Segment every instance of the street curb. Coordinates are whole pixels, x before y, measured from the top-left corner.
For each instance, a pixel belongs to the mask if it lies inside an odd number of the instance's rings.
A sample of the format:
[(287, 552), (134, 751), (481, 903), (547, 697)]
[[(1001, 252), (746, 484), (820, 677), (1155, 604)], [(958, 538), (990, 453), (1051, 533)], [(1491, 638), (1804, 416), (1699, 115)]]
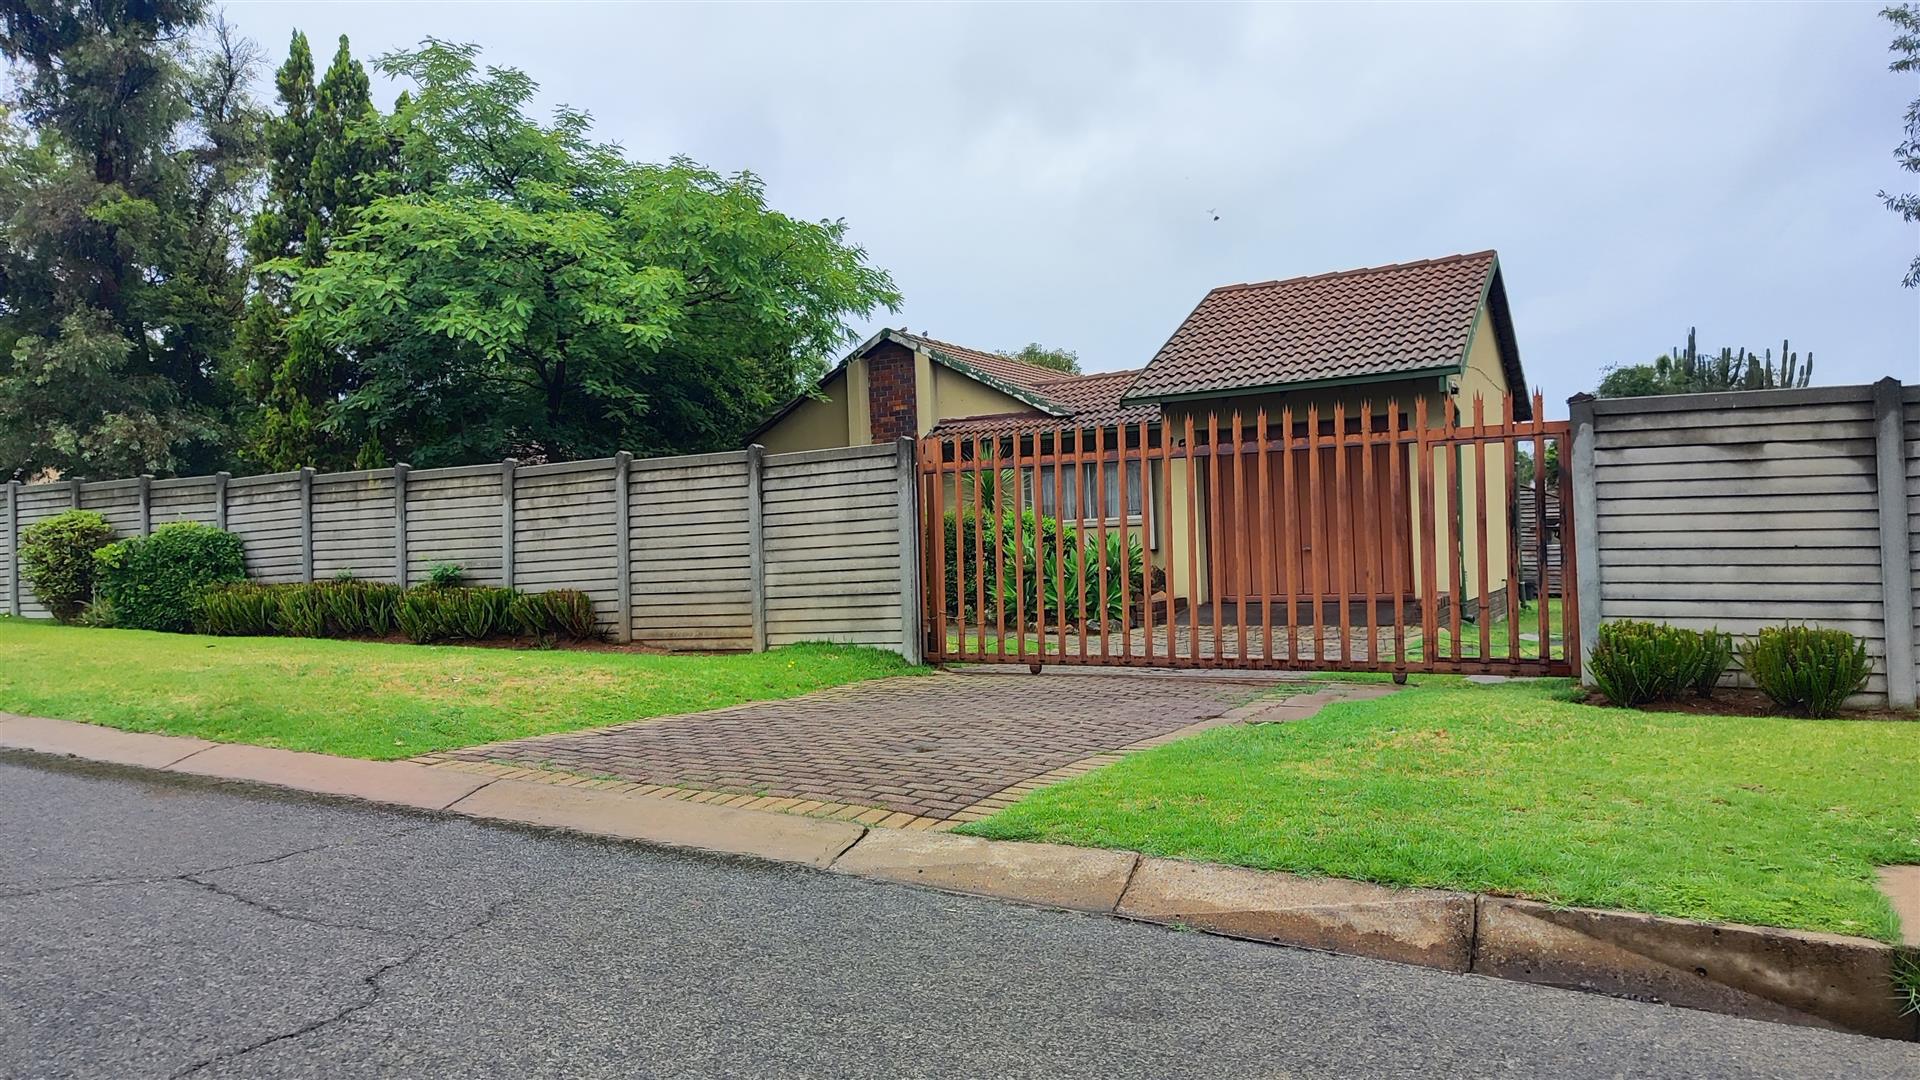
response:
[(562, 787), (439, 770), (408, 762), (378, 762), (149, 734), (0, 713), (0, 749), (75, 758), (161, 772), (243, 782), (508, 823), (798, 864), (864, 878), (1205, 931), (1231, 937), (1639, 999), (1746, 1017), (1907, 1040), (1920, 1039), (1920, 1016), (1900, 1016), (1889, 978), (1900, 949), (1871, 939), (1657, 917), (1633, 912), (1558, 907), (1509, 898), (1294, 875), (1110, 851), (868, 827), (852, 822), (647, 797), (623, 790)]

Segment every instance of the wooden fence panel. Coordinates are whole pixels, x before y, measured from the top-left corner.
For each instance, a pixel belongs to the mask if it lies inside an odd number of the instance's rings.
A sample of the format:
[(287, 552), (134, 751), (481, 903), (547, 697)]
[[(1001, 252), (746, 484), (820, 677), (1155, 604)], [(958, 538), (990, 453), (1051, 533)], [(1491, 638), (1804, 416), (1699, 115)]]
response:
[(1911, 612), (1912, 639), (1916, 677), (1916, 696), (1920, 696), (1920, 388), (1907, 388), (1903, 395), (1903, 417), (1902, 430), (1905, 466), (1908, 526), (1908, 548), (1909, 588), (1912, 593)]
[(109, 522), (118, 538), (142, 535), (141, 481), (136, 479), (81, 484), (80, 508), (100, 513)]
[(407, 480), (407, 536), (408, 578), (411, 583), (425, 582), (436, 565), (449, 564), (460, 566), (469, 585), (499, 585), (503, 583), (502, 504), (502, 470), (497, 464), (439, 469), (410, 471)]
[(367, 472), (316, 475), (314, 479), (312, 518), (313, 569), (316, 580), (327, 580), (343, 573), (363, 580), (396, 581), (394, 485), (392, 469)]
[(150, 518), (154, 526), (178, 522), (192, 522), (216, 527), (219, 521), (219, 489), (214, 477), (191, 477), (186, 478), (153, 480), (150, 491)]
[(628, 487), (631, 554), (632, 635), (636, 643), (679, 649), (752, 649), (755, 643), (754, 540), (750, 526), (749, 450), (684, 458), (637, 460), (631, 464)]
[(621, 620), (621, 593), (617, 580), (620, 538), (616, 532), (615, 462), (610, 458), (556, 465), (523, 466), (516, 470), (514, 529), (515, 588), (533, 592), (570, 588), (589, 594), (602, 627), (616, 628)]
[(815, 452), (774, 455), (765, 458), (763, 498), (767, 636), (773, 646), (808, 640), (832, 640), (888, 647), (898, 646), (903, 632), (900, 561), (912, 553), (903, 546), (895, 446), (882, 445), (826, 455)]
[[(1591, 533), (1580, 549), (1598, 609), (1585, 612), (1589, 635), (1606, 619), (1649, 619), (1743, 635), (1791, 621), (1845, 629), (1864, 638), (1876, 670), (1856, 705), (1888, 700), (1888, 619), (1920, 625), (1909, 589), (1889, 606), (1884, 556), (1876, 388), (1865, 386), (1597, 401), (1575, 399), (1575, 429), (1591, 433), (1593, 515), (1580, 525)], [(1901, 546), (1911, 553), (1920, 504), (1902, 490), (1909, 503)], [(1914, 432), (1906, 432), (1906, 475), (1914, 476)], [(1908, 635), (1904, 626), (1896, 636), (1906, 652)]]
[(305, 551), (300, 476), (297, 472), (232, 479), (227, 492), (227, 528), (243, 540), (248, 577), (261, 582), (298, 582), (306, 579)]
[(242, 539), (249, 578), (264, 582), (322, 581), (342, 574), (365, 580), (398, 580), (404, 552), (406, 583), (419, 585), (440, 564), (457, 564), (470, 585), (510, 584), (527, 592), (569, 588), (586, 592), (610, 638), (662, 648), (744, 650), (808, 640), (833, 640), (888, 647), (919, 659), (912, 445), (889, 444), (765, 457), (763, 449), (638, 461), (625, 454), (610, 459), (519, 466), (512, 463), (424, 470), (386, 469), (327, 475), (300, 472), (241, 478), (212, 477), (94, 482), (10, 485), (0, 511), (0, 608), (36, 618), (47, 614), (17, 582), (15, 533), (74, 504), (102, 512), (122, 536), (177, 520), (223, 525)]
[(8, 482), (0, 492), (0, 610), (12, 615), (20, 615), (21, 590), (17, 570), (18, 495), (21, 486), (16, 482)]
[[(22, 485), (17, 496), (17, 530), (22, 533), (36, 523), (73, 508), (71, 485), (64, 483)], [(20, 590), (21, 614), (26, 617), (45, 618), (50, 614), (34, 597), (31, 590), (23, 583)]]

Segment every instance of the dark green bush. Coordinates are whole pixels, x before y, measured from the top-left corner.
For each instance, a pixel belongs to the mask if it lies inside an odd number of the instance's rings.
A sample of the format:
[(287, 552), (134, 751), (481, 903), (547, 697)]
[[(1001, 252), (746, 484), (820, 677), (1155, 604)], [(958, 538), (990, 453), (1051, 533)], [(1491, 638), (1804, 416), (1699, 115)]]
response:
[(209, 586), (245, 580), (242, 540), (234, 534), (198, 523), (178, 522), (159, 526), (150, 536), (123, 539), (95, 551), (95, 585), (97, 601), (107, 603), (117, 626), (132, 628), (184, 633), (196, 625), (198, 608)]
[(578, 641), (598, 636), (591, 598), (575, 589), (524, 595), (508, 588), (423, 586), (406, 590), (390, 583), (335, 579), (327, 582), (266, 585), (229, 583), (203, 590), (195, 625), (204, 633), (228, 635), (276, 634), (305, 637), (384, 636), (397, 629), (416, 644), (455, 640), (483, 640), (526, 634), (546, 643), (561, 638)]
[(514, 590), (495, 587), (462, 587), (438, 591), (443, 604), (442, 625), (446, 637), (454, 639), (479, 640), (511, 634), (514, 629), (509, 609), (516, 595)]
[(1733, 656), (1734, 646), (1730, 635), (1716, 629), (1700, 632), (1701, 650), (1699, 662), (1691, 685), (1699, 697), (1710, 697), (1730, 665)]
[(465, 577), (464, 569), (455, 563), (441, 563), (432, 567), (426, 585), (436, 588), (452, 588), (460, 586)]
[(533, 593), (524, 593), (515, 596), (510, 606), (509, 620), (517, 631), (544, 643), (560, 637), (577, 642), (598, 637), (598, 625), (591, 598), (581, 591), (568, 589)]
[(447, 640), (482, 640), (511, 634), (515, 628), (509, 611), (517, 594), (514, 590), (492, 587), (429, 587), (407, 590), (396, 611), (397, 625), (409, 639), (417, 643)]
[(1137, 529), (1110, 528), (1107, 533), (1105, 591), (1101, 582), (1098, 529), (1037, 515), (1031, 510), (1000, 515), (997, 544), (994, 515), (984, 513), (979, 520), (981, 542), (975, 547), (975, 517), (970, 507), (944, 515), (946, 608), (949, 615), (970, 620), (982, 618), (980, 574), (985, 573), (985, 621), (993, 623), (1003, 614), (1009, 622), (1022, 610), (1031, 622), (1078, 622), (1083, 601), (1088, 623), (1098, 622), (1104, 612), (1109, 624), (1118, 624), (1128, 616), (1121, 602), (1123, 591), (1129, 605), (1139, 605), (1145, 598), (1144, 552)]
[(214, 586), (203, 591), (196, 614), (195, 627), (199, 633), (229, 636), (267, 636), (278, 632), (279, 587), (249, 583)]
[(298, 637), (322, 637), (326, 635), (328, 608), (325, 596), (316, 586), (308, 584), (293, 584), (276, 587), (278, 603), (273, 625), (280, 634)]
[(112, 541), (113, 529), (103, 516), (93, 511), (70, 510), (36, 523), (19, 534), (19, 573), (37, 599), (55, 619), (64, 622), (72, 622), (91, 601), (94, 593), (95, 552)]
[(1848, 697), (1864, 689), (1873, 667), (1863, 640), (1842, 630), (1790, 625), (1764, 628), (1739, 648), (1743, 670), (1775, 703), (1816, 718), (1836, 715)]
[(1675, 697), (1684, 689), (1694, 687), (1702, 672), (1707, 649), (1702, 633), (1660, 623), (1618, 619), (1602, 625), (1587, 662), (1601, 691), (1614, 704), (1627, 707)]
[(425, 644), (440, 640), (444, 637), (441, 614), (443, 606), (438, 595), (441, 590), (432, 588), (409, 589), (402, 597), (395, 613), (396, 625), (409, 640), (417, 644)]
[(332, 582), (301, 587), (314, 589), (319, 595), (324, 608), (327, 633), (331, 636), (386, 636), (394, 631), (396, 623), (396, 614), (403, 592), (399, 586), (391, 583), (336, 579)]

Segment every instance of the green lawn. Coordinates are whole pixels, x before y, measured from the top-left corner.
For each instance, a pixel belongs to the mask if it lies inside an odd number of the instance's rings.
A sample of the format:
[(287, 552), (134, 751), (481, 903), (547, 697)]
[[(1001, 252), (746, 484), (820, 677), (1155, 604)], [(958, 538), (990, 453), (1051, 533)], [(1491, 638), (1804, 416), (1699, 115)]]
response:
[(1130, 849), (1156, 854), (1406, 885), (1439, 886), (1685, 917), (1830, 931), (1897, 941), (1895, 916), (1873, 885), (1875, 865), (1920, 862), (1920, 722), (1707, 717), (1601, 708), (1569, 703), (1563, 681), (1482, 686), (1437, 680), (1378, 701), (1341, 703), (1297, 724), (1216, 728), (1047, 789), (964, 831), (978, 835)]
[(280, 638), (225, 638), (80, 628), (0, 618), (0, 711), (92, 722), (113, 727), (378, 759), (402, 758), (439, 749), (792, 696), (833, 685), (919, 671), (891, 653), (851, 646), (801, 645), (761, 654), (712, 656), (518, 650)]

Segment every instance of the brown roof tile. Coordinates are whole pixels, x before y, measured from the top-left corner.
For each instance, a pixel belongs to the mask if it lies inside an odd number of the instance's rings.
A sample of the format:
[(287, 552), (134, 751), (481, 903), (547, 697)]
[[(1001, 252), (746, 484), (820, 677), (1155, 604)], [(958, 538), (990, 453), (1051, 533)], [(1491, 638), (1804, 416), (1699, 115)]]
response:
[(1156, 402), (1122, 406), (1120, 397), (1142, 372), (1135, 370), (1066, 376), (1054, 370), (1048, 380), (1037, 383), (1031, 388), (1071, 414), (1066, 418), (1030, 413), (1006, 413), (941, 420), (932, 433), (945, 436), (998, 435), (1077, 427), (1086, 429), (1144, 422), (1157, 425), (1162, 411)]
[(1461, 364), (1476, 316), (1498, 260), (1495, 251), (1485, 251), (1436, 259), (1214, 289), (1206, 295), (1125, 393), (1128, 401), (1238, 393), (1293, 384), (1407, 373)]
[(899, 335), (931, 350), (941, 352), (963, 363), (977, 368), (988, 375), (1028, 390), (1037, 390), (1040, 384), (1060, 379), (1063, 373), (1059, 370), (1032, 364), (995, 353), (981, 351), (905, 331), (899, 331)]

